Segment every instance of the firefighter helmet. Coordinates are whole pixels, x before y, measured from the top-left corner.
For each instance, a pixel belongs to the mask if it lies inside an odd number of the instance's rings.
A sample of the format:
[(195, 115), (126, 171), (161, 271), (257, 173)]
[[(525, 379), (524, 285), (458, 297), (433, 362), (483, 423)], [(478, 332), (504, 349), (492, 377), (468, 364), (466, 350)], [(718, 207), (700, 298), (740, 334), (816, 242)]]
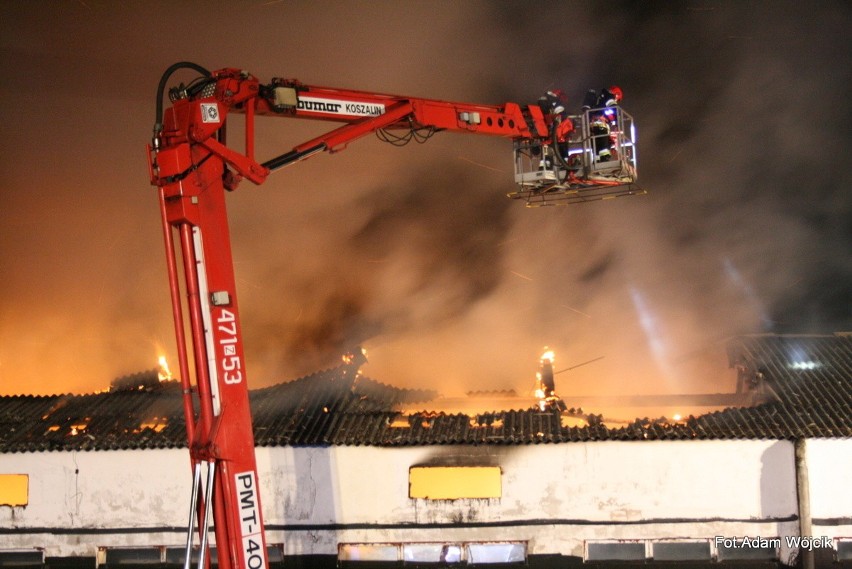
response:
[(607, 90), (610, 92), (617, 103), (620, 103), (623, 98), (623, 92), (621, 88), (617, 86), (612, 86)]

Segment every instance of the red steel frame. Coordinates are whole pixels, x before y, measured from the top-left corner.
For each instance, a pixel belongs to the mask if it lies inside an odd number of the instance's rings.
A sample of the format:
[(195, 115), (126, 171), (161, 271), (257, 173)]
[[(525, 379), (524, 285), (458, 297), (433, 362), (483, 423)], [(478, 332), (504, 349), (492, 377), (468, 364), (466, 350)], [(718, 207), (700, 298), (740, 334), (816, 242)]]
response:
[[(295, 80), (274, 80), (271, 86), (261, 85), (257, 79), (236, 69), (223, 69), (212, 74), (205, 94), (177, 99), (164, 114), (162, 127), (148, 153), (152, 185), (158, 186), (171, 294), (188, 441), (193, 466), (206, 462), (214, 467), (216, 475), (212, 498), (213, 514), (220, 569), (266, 569), (268, 564), (258, 484), (241, 329), (224, 193), (235, 188), (242, 177), (261, 185), (271, 170), (305, 158), (321, 151), (339, 151), (352, 141), (377, 130), (429, 128), (520, 139), (548, 139), (550, 122), (537, 105), (522, 107), (513, 103), (497, 106), (457, 103), (303, 85)], [(345, 123), (326, 134), (306, 142), (277, 158), (260, 165), (254, 158), (254, 117), (258, 115), (335, 121)], [(245, 155), (227, 147), (223, 132), (228, 112), (245, 113)], [(295, 94), (300, 104), (284, 110), (272, 108), (268, 88), (278, 86)], [(185, 294), (192, 351), (187, 351), (183, 295)], [(195, 378), (199, 408), (194, 407), (190, 376)], [(183, 281), (179, 275), (176, 240), (180, 245)], [(197, 514), (203, 518), (203, 495)], [(566, 126), (561, 134), (567, 135), (571, 126)]]

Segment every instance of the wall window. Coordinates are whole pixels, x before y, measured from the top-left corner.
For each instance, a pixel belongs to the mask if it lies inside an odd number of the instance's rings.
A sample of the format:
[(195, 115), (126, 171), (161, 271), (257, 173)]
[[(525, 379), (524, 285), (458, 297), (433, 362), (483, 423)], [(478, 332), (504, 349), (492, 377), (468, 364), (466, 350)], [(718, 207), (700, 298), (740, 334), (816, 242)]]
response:
[[(781, 538), (752, 538), (716, 537), (711, 539), (617, 540), (590, 540), (585, 543), (584, 561), (636, 561), (651, 560), (665, 562), (704, 562), (717, 561), (721, 562), (758, 560), (763, 561), (778, 561)], [(744, 539), (750, 540), (745, 544)]]
[(363, 543), (365, 544), (340, 544), (338, 548), (338, 560), (344, 562), (395, 562), (399, 560), (399, 544)]
[(586, 542), (585, 561), (641, 561), (646, 559), (646, 546), (644, 541), (631, 541), (624, 540), (620, 541), (608, 541)]
[(716, 537), (714, 541), (718, 561), (738, 561), (753, 560), (774, 561), (779, 559), (779, 551), (782, 543), (780, 538), (766, 538), (762, 537), (726, 538)]
[(521, 542), (507, 543), (491, 542), (493, 543), (468, 543), (466, 556), (468, 563), (475, 564), (493, 564), (516, 563), (525, 563), (527, 558), (526, 543)]
[(666, 541), (652, 542), (652, 556), (654, 560), (661, 561), (708, 561), (712, 559), (712, 551), (710, 542), (707, 540), (672, 540)]
[(40, 549), (8, 550), (4, 550), (0, 549), (0, 567), (19, 569), (41, 569), (44, 565), (45, 558), (44, 551)]
[(459, 565), (478, 565), (525, 564), (527, 560), (527, 542), (415, 542), (405, 543), (396, 543), (347, 543), (338, 545), (338, 561), (344, 566), (371, 566), (375, 563), (382, 562), (392, 564), (434, 564), (438, 566)]
[(403, 544), (403, 561), (408, 562), (433, 563), (457, 563), (461, 562), (462, 556), (462, 546), (458, 544), (426, 543), (413, 543), (411, 544)]
[[(111, 547), (102, 546), (97, 549), (95, 567), (102, 569), (118, 568), (137, 569), (147, 566), (154, 568), (184, 566), (186, 551), (185, 545), (176, 546), (163, 546), (129, 547), (125, 546)], [(283, 563), (284, 544), (267, 544), (267, 557), (270, 567), (278, 567)], [(190, 555), (190, 566), (194, 568), (198, 565), (200, 554), (200, 548), (197, 544), (192, 547)], [(210, 546), (207, 557), (212, 567), (218, 567), (218, 549), (214, 546)], [(0, 569), (4, 563), (0, 562)]]

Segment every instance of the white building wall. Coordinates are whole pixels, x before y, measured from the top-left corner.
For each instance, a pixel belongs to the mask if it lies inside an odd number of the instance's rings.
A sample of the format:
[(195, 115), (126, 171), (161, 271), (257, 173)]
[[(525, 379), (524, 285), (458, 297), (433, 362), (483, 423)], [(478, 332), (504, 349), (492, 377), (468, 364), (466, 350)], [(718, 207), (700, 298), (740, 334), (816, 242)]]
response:
[[(483, 446), (261, 448), (257, 450), (263, 504), (269, 543), (284, 543), (287, 554), (334, 554), (340, 542), (529, 540), (531, 554), (557, 553), (582, 556), (585, 539), (649, 539), (688, 537), (798, 535), (796, 483), (793, 443), (785, 441), (667, 441), (619, 442), (607, 441), (553, 445)], [(48, 556), (92, 556), (97, 546), (182, 545), (189, 507), (191, 476), (186, 449), (140, 451), (64, 452), (7, 454), (0, 456), (0, 473), (29, 474), (29, 504), (24, 507), (0, 507), (0, 547), (46, 547)], [(500, 466), (503, 471), (501, 499), (434, 501), (408, 498), (408, 469), (423, 465)], [(847, 489), (852, 472), (850, 440), (821, 440), (808, 443), (813, 517), (842, 518), (852, 511)], [(822, 532), (836, 529), (815, 525), (814, 534)]]
[[(793, 443), (776, 441), (604, 442), (556, 445), (411, 447), (405, 448), (354, 447), (299, 449), (271, 449), (261, 460), (272, 488), (263, 501), (269, 526), (337, 523), (351, 525), (379, 524), (385, 526), (416, 523), (428, 526), (416, 529), (345, 529), (310, 533), (310, 539), (285, 541), (291, 553), (334, 553), (338, 542), (376, 541), (529, 539), (531, 552), (581, 555), (585, 539), (637, 539), (670, 537), (761, 536), (772, 537), (797, 534), (797, 521), (770, 521), (779, 518), (793, 518), (797, 513)], [(503, 471), (502, 499), (438, 501), (408, 499), (408, 467), (426, 465), (499, 465)], [(497, 522), (503, 527), (451, 527), (458, 522), (478, 523)], [(284, 472), (299, 471), (295, 484), (283, 485)]]
[[(811, 439), (806, 442), (806, 457), (808, 470), (811, 516), (814, 520), (813, 535), (818, 536), (828, 536), (834, 538), (852, 538), (852, 439)], [(826, 523), (822, 520), (835, 520)]]
[[(45, 547), (47, 556), (93, 556), (97, 545), (144, 545), (154, 543), (181, 543), (181, 537), (159, 531), (153, 536), (145, 528), (187, 527), (191, 481), (188, 453), (184, 449), (86, 452), (49, 452), (0, 454), (0, 474), (27, 474), (29, 478), (29, 504), (23, 507), (0, 506), (0, 530), (17, 529), (16, 533), (0, 535), (1, 548), (28, 547)], [(108, 532), (112, 527), (127, 530), (118, 535)]]

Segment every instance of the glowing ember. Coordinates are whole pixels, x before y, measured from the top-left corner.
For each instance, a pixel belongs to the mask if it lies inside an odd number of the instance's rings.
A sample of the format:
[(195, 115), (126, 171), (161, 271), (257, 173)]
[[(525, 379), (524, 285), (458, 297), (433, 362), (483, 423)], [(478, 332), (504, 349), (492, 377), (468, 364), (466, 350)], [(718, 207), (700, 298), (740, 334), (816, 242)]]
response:
[(72, 425), (71, 424), (70, 435), (75, 436), (83, 432), (87, 428), (90, 418), (86, 417), (83, 421)]
[(351, 365), (360, 366), (368, 361), (366, 356), (367, 350), (361, 347), (357, 347), (356, 349), (348, 352), (342, 355), (342, 359), (343, 363), (347, 365)]
[(172, 374), (170, 370), (165, 356), (160, 356), (158, 360), (159, 369), (158, 372), (158, 378), (160, 382), (169, 381), (173, 379)]
[(168, 421), (167, 417), (152, 417), (152, 418), (141, 423), (140, 426), (132, 431), (134, 434), (138, 434), (147, 429), (150, 429), (158, 433), (162, 431), (167, 427)]

